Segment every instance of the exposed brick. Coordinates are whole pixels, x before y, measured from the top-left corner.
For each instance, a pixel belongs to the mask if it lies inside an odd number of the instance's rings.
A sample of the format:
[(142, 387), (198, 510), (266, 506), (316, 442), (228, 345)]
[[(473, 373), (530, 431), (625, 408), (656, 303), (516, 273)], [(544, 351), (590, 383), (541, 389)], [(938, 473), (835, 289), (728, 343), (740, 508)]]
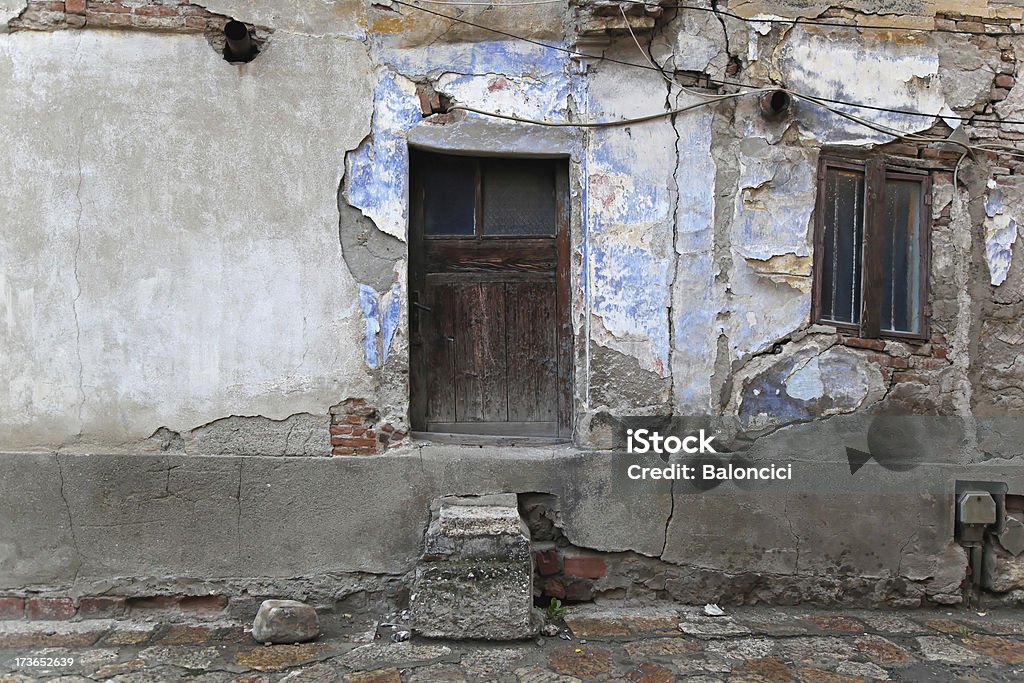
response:
[(348, 447), (336, 447), (332, 449), (332, 455), (341, 456), (347, 456), (355, 454), (355, 449)]
[(946, 344), (946, 338), (942, 333), (936, 332), (932, 334), (931, 339), (932, 342), (938, 344)]
[(330, 435), (349, 435), (353, 433), (354, 427), (347, 425), (332, 425), (330, 428)]
[(76, 14), (80, 15), (85, 13), (86, 9), (86, 0), (65, 0), (65, 11), (70, 14)]
[(381, 430), (387, 433), (391, 433), (395, 430), (394, 426), (389, 423), (385, 423), (381, 428)]
[(25, 603), (25, 614), (31, 620), (66, 620), (74, 617), (76, 611), (72, 600), (68, 598), (29, 598)]
[(178, 17), (180, 13), (177, 7), (157, 5), (146, 5), (134, 8), (134, 14), (142, 16), (163, 17)]
[(171, 596), (156, 596), (150, 597), (129, 598), (126, 603), (126, 607), (131, 611), (165, 610), (176, 609), (179, 603), (179, 598)]
[(933, 349), (932, 353), (935, 358), (943, 359), (947, 358), (948, 349), (944, 347), (938, 347)]
[(934, 370), (947, 367), (950, 363), (946, 360), (941, 358), (917, 357), (911, 358), (912, 365), (915, 369)]
[(894, 369), (907, 369), (909, 366), (907, 359), (893, 357), (882, 353), (869, 353), (867, 358), (878, 365)]
[(112, 618), (121, 616), (124, 614), (126, 606), (126, 598), (115, 596), (93, 596), (80, 598), (78, 606), (78, 615), (83, 618)]
[(841, 343), (847, 346), (856, 348), (869, 349), (877, 351), (883, 351), (885, 347), (885, 342), (880, 339), (866, 339), (855, 337), (849, 337), (844, 335), (840, 335), (839, 339)]
[(350, 424), (356, 425), (360, 425), (363, 423), (363, 419), (361, 417), (354, 415), (349, 415), (344, 417), (344, 422)]
[(364, 448), (374, 448), (376, 445), (376, 440), (373, 438), (337, 436), (331, 438), (331, 445), (341, 447)]
[(190, 596), (181, 598), (179, 603), (182, 610), (198, 613), (209, 614), (219, 613), (226, 609), (228, 604), (228, 598), (225, 596)]
[(556, 577), (551, 577), (545, 582), (544, 587), (543, 594), (547, 596), (562, 599), (566, 598), (566, 592), (564, 584), (562, 580)]
[(564, 567), (564, 574), (569, 577), (586, 578), (596, 579), (603, 577), (606, 571), (606, 567), (604, 559), (599, 557), (583, 556), (566, 556), (563, 561)]
[(589, 583), (581, 581), (575, 581), (567, 584), (565, 588), (565, 599), (577, 601), (587, 601), (592, 600), (593, 596), (592, 586)]
[(559, 554), (557, 550), (553, 549), (534, 552), (534, 557), (539, 573), (544, 576), (547, 576), (559, 573), (561, 569), (559, 559)]
[(0, 620), (22, 619), (24, 616), (24, 599), (20, 597), (0, 597)]
[(975, 33), (985, 33), (985, 26), (983, 23), (972, 21), (962, 21), (957, 24), (957, 30)]
[(131, 9), (118, 3), (96, 2), (89, 1), (86, 7), (87, 14), (98, 13), (110, 14), (123, 13), (130, 13)]

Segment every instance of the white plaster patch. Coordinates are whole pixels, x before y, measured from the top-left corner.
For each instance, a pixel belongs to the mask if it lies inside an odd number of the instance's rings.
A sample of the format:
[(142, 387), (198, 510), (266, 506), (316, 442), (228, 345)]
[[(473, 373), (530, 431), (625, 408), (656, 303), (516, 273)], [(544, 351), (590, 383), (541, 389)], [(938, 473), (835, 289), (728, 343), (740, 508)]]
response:
[[(922, 113), (939, 113), (945, 104), (939, 77), (939, 62), (937, 49), (929, 43), (894, 42), (871, 39), (868, 34), (824, 32), (795, 28), (789, 33), (781, 52), (779, 66), (785, 83), (795, 92), (844, 101), (869, 103), (876, 106)], [(798, 100), (796, 118), (804, 134), (823, 143), (834, 144), (864, 144), (889, 142), (893, 136), (875, 131), (841, 117), (807, 101)], [(873, 111), (869, 114), (854, 107), (832, 105), (848, 113), (868, 118), (875, 122), (904, 133), (924, 131), (931, 127), (935, 121), (926, 117), (888, 112)]]
[(786, 394), (792, 397), (807, 401), (819, 398), (823, 395), (825, 387), (822, 381), (818, 358), (814, 358), (798, 368), (786, 378), (785, 383)]
[(985, 257), (990, 273), (990, 283), (994, 286), (1001, 286), (1008, 276), (1013, 256), (1013, 246), (1017, 239), (1019, 230), (1016, 220), (1005, 213), (1006, 206), (1003, 199), (1003, 190), (994, 179), (988, 182), (989, 191), (985, 203), (986, 218), (985, 223)]

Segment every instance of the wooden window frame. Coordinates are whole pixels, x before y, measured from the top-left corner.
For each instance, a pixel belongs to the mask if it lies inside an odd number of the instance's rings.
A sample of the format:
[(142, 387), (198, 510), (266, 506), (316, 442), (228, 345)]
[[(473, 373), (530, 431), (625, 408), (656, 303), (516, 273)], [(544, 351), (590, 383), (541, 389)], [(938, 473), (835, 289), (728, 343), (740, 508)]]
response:
[[(473, 167), (474, 208), (473, 213), (473, 234), (422, 234), (425, 240), (455, 240), (466, 239), (489, 240), (521, 240), (558, 238), (557, 234), (548, 235), (528, 234), (487, 234), (484, 222), (484, 187), (483, 168), (485, 164), (493, 164), (505, 161), (525, 161), (547, 166), (551, 172), (555, 191), (555, 201), (556, 223), (560, 218), (560, 198), (558, 194), (560, 186), (559, 174), (560, 172), (559, 157), (503, 157), (490, 155), (484, 156), (468, 155), (426, 151), (426, 153), (444, 156), (457, 156), (466, 159)], [(429, 165), (428, 161), (423, 165)]]
[[(850, 155), (822, 154), (819, 160), (817, 176), (818, 186), (814, 215), (814, 242), (812, 314), (813, 322), (831, 326), (848, 335), (868, 339), (894, 339), (914, 341), (923, 341), (930, 338), (930, 321), (931, 313), (929, 301), (932, 216), (932, 185), (931, 174), (925, 170), (886, 163), (882, 157), (858, 158)], [(862, 171), (865, 179), (864, 224), (861, 257), (861, 308), (859, 325), (830, 320), (822, 316), (823, 270), (821, 261), (824, 251), (825, 183), (827, 171), (831, 168)], [(882, 258), (872, 258), (872, 245), (881, 242), (885, 228), (885, 187), (888, 180), (906, 180), (919, 182), (921, 186), (919, 244), (921, 279), (919, 291), (917, 332), (888, 331), (880, 328), (882, 275), (881, 270)]]

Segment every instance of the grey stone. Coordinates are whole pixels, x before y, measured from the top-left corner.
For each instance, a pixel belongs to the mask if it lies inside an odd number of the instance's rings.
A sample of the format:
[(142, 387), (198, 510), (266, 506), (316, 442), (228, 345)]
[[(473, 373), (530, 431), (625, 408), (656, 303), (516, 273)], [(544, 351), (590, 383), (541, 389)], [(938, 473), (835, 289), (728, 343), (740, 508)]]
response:
[(299, 601), (289, 600), (266, 600), (261, 604), (253, 625), (252, 634), (254, 639), (260, 642), (283, 643), (296, 643), (315, 639), (319, 634), (319, 619), (313, 607)]
[(1000, 545), (1011, 554), (1015, 556), (1020, 555), (1024, 550), (1024, 522), (1014, 517), (1007, 517), (1004, 530), (998, 536)]
[(532, 561), (530, 556), (529, 531), (519, 515), (514, 495), (483, 500), (443, 499), (432, 505), (433, 515), (425, 540), (424, 561), (417, 567), (411, 602), (412, 622), (416, 632), (426, 637), (510, 640), (531, 637), (537, 633), (538, 623), (533, 617)]

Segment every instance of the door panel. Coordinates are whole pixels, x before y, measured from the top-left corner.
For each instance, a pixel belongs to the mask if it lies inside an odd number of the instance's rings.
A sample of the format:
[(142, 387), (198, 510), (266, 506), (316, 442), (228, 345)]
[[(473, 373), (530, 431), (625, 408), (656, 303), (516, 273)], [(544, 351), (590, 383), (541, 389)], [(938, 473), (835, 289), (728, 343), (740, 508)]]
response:
[(506, 289), (508, 368), (508, 419), (513, 422), (555, 422), (557, 418), (557, 323), (555, 312), (555, 282), (543, 283), (520, 282), (507, 284)]
[[(548, 436), (569, 433), (571, 327), (568, 322), (568, 244), (566, 203), (567, 181), (564, 169), (554, 160), (456, 159), (434, 166), (439, 156), (413, 151), (414, 172), (410, 185), (410, 250), (411, 400), (410, 417), (415, 430), (461, 433)], [(445, 227), (444, 221), (458, 212), (438, 204), (446, 197), (468, 197), (472, 193), (477, 197), (470, 231), (461, 212), (458, 227)], [(466, 182), (471, 175), (476, 188), (438, 189), (447, 183)], [(425, 194), (432, 189), (437, 193), (432, 202)], [(525, 196), (532, 204), (515, 203)], [(487, 231), (488, 218), (494, 231)]]
[(503, 283), (466, 283), (454, 288), (453, 304), (456, 310), (455, 349), (455, 370), (456, 422), (504, 422), (508, 420), (506, 353), (506, 333)]

